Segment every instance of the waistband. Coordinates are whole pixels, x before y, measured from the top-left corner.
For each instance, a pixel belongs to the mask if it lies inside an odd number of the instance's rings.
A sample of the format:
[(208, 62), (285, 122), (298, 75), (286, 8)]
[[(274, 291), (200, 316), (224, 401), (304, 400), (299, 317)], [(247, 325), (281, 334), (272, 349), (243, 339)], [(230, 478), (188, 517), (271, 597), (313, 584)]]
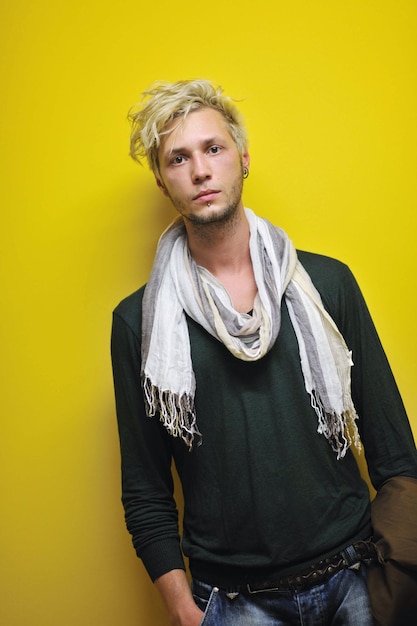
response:
[(320, 584), (324, 582), (339, 571), (343, 569), (350, 568), (354, 569), (359, 567), (361, 562), (368, 562), (376, 559), (377, 557), (375, 545), (370, 538), (369, 540), (357, 542), (347, 547), (343, 550), (317, 562), (295, 574), (285, 577), (278, 578), (254, 584), (251, 583), (234, 587), (229, 587), (223, 590), (227, 593), (232, 594), (246, 592), (251, 594), (270, 591), (280, 591), (304, 588)]

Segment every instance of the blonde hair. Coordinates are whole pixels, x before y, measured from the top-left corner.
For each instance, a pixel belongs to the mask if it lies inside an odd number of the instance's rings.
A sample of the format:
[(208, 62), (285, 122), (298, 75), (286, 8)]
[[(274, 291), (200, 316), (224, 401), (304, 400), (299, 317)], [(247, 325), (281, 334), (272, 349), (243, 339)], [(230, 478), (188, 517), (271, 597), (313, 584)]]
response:
[(159, 167), (158, 152), (162, 136), (170, 133), (174, 129), (166, 130), (167, 125), (177, 118), (183, 118), (193, 111), (203, 108), (211, 108), (222, 114), (226, 122), (230, 134), (236, 144), (242, 158), (247, 145), (247, 136), (242, 117), (231, 98), (224, 95), (222, 87), (216, 87), (210, 82), (206, 80), (185, 80), (172, 83), (162, 82), (153, 83), (148, 90), (142, 94), (142, 100), (130, 109), (128, 118), (132, 126), (130, 142), (130, 155), (135, 161), (140, 162), (142, 158), (146, 158), (152, 171), (159, 175)]

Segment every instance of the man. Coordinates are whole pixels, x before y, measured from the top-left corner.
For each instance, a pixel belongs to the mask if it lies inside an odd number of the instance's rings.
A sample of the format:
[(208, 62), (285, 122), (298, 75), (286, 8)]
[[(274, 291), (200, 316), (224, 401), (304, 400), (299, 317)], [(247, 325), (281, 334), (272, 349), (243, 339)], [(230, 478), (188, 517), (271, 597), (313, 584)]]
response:
[[(165, 600), (172, 625), (189, 626), (205, 625), (266, 626), (289, 624), (366, 625), (373, 624), (366, 584), (366, 567), (374, 555), (368, 489), (361, 478), (350, 446), (365, 447), (371, 480), (376, 488), (393, 476), (417, 477), (417, 455), (404, 407), (359, 288), (347, 267), (336, 260), (295, 250), (285, 233), (243, 207), (242, 189), (250, 163), (244, 126), (232, 101), (206, 81), (183, 81), (172, 84), (158, 84), (145, 94), (146, 100), (132, 111), (131, 155), (137, 159), (146, 156), (158, 184), (180, 215), (161, 237), (148, 285), (123, 301), (114, 312), (112, 351), (123, 473), (123, 499), (127, 525), (137, 552)], [(185, 504), (181, 550), (171, 469), (173, 458), (182, 484)], [(185, 574), (183, 552), (188, 558), (193, 579), (191, 591)]]

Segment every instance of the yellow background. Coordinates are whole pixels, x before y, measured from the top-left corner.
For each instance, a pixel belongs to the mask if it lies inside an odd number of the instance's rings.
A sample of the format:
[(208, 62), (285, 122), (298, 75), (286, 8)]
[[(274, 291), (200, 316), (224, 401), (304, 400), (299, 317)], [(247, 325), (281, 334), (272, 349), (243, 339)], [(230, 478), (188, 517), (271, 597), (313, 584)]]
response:
[(120, 497), (119, 456), (109, 355), (110, 313), (119, 300), (147, 280), (158, 235), (173, 215), (147, 170), (129, 161), (127, 110), (152, 80), (209, 77), (241, 101), (251, 140), (251, 172), (244, 191), (246, 204), (286, 229), (297, 247), (335, 256), (348, 263), (360, 282), (400, 386), (413, 428), (417, 432), (417, 395), (415, 381), (417, 341), (416, 308), (417, 93), (416, 80), (417, 5), (414, 0), (285, 0), (198, 3), (188, 0), (179, 3), (93, 0), (12, 0), (0, 8), (1, 256), (1, 487), (0, 622), (6, 626), (156, 626), (166, 624), (165, 611), (134, 552), (124, 526)]

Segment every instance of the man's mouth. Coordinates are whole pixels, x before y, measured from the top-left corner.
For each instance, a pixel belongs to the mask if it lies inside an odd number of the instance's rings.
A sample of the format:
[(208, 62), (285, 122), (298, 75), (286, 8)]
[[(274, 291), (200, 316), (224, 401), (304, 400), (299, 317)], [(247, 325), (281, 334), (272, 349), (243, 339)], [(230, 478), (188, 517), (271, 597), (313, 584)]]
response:
[(219, 190), (205, 189), (207, 190), (203, 190), (196, 195), (193, 199), (195, 201), (208, 202), (212, 202), (220, 192)]

